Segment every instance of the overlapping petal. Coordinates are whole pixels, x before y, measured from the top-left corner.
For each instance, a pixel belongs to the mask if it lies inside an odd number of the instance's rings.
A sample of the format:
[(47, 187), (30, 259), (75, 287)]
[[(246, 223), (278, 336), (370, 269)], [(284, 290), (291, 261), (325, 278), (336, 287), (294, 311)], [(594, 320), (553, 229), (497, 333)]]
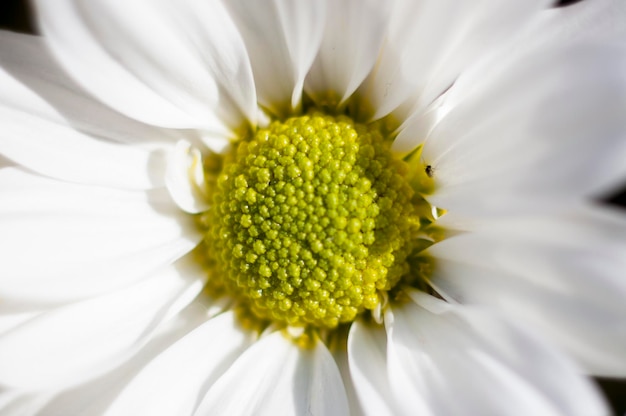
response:
[(308, 94), (320, 105), (342, 105), (357, 89), (372, 69), (376, 63), (388, 29), (390, 13), (393, 2), (365, 1), (353, 0), (340, 2), (329, 0), (327, 4), (324, 34), (316, 59), (307, 76), (305, 87)]
[(505, 1), (489, 0), (471, 3), (455, 0), (400, 0), (395, 2), (391, 17), (387, 39), (377, 66), (362, 91), (374, 109), (373, 118), (378, 118), (386, 115), (403, 105), (408, 109), (415, 107), (422, 110), (450, 86), (461, 72), (481, 57), (491, 53), (518, 34), (548, 2), (541, 0), (519, 2), (514, 0)]
[(285, 0), (262, 0), (252, 3), (239, 0), (229, 0), (225, 2), (245, 42), (252, 65), (259, 103), (276, 115), (285, 116), (300, 108), (302, 93), (305, 77), (314, 59), (323, 36), (326, 1), (306, 0), (296, 2)]
[(409, 292), (412, 300), (404, 305), (392, 308), (385, 317), (388, 340), (387, 350), (390, 385), (401, 414), (483, 414), (606, 415), (606, 408), (591, 383), (578, 373), (578, 369), (540, 341), (511, 323), (473, 310), (449, 304), (419, 292)]
[(387, 415), (396, 414), (398, 410), (390, 389), (389, 381), (387, 355), (387, 339), (384, 328), (366, 324), (362, 322), (355, 322), (351, 327), (348, 342), (348, 355), (350, 366), (350, 373), (363, 413), (369, 415)]
[[(120, 395), (124, 388), (155, 359), (175, 345), (177, 341), (189, 334), (209, 319), (211, 315), (202, 302), (194, 301), (175, 315), (165, 321), (156, 328), (145, 345), (138, 349), (136, 353), (126, 361), (102, 375), (70, 388), (61, 391), (53, 389), (52, 396), (38, 414), (64, 415), (85, 414), (99, 415), (104, 413)], [(34, 395), (50, 396), (50, 391)]]
[(204, 274), (192, 266), (184, 267), (179, 261), (178, 265), (165, 268), (145, 281), (120, 291), (75, 303), (47, 312), (12, 329), (0, 338), (0, 386), (31, 390), (52, 390), (75, 385), (110, 370), (127, 359), (140, 347), (146, 343), (157, 326), (164, 320), (176, 314), (190, 302), (201, 289), (204, 283)]
[(13, 254), (4, 258), (0, 265), (0, 290), (6, 307), (8, 302), (16, 307), (30, 303), (49, 304), (105, 293), (113, 289), (126, 286), (177, 260), (193, 249), (200, 239), (191, 219), (185, 217), (175, 206), (164, 188), (148, 191), (131, 191), (66, 183), (42, 177), (17, 168), (8, 167), (0, 170), (0, 188), (5, 199), (0, 209), (0, 249)]
[[(229, 130), (249, 120), (254, 124), (257, 114), (255, 88), (248, 56), (240, 35), (220, 2), (187, 1), (183, 3), (166, 0), (125, 2), (93, 1), (87, 5), (79, 1), (65, 0), (53, 3), (45, 1), (36, 2), (40, 26), (56, 56), (72, 76), (97, 97), (119, 111), (150, 124), (179, 128), (195, 128), (228, 135)], [(137, 15), (141, 24), (137, 24)]]
[(566, 350), (581, 363), (588, 372), (598, 375), (622, 377), (626, 374), (623, 352), (626, 348), (626, 332), (624, 328), (626, 285), (623, 278), (626, 247), (623, 237), (626, 233), (626, 222), (621, 214), (585, 207), (561, 207), (561, 209), (552, 208), (549, 213), (517, 213), (504, 217), (470, 221), (459, 219), (455, 227), (469, 229), (473, 232), (449, 238), (431, 247), (428, 251), (437, 259), (432, 283), (453, 299), (466, 303), (476, 303), (491, 306), (534, 328)]
[(173, 138), (183, 133), (151, 127), (123, 116), (93, 99), (71, 80), (52, 59), (42, 40), (37, 37), (4, 32), (0, 32), (0, 115), (3, 124), (0, 133), (0, 153), (14, 161), (35, 171), (55, 178), (74, 182), (134, 189), (147, 189), (163, 185), (165, 152), (173, 145)]
[(250, 332), (244, 332), (237, 324), (233, 312), (228, 312), (211, 319), (188, 334), (182, 337), (169, 348), (154, 359), (129, 383), (105, 414), (109, 416), (135, 414), (166, 415), (192, 415), (204, 394), (210, 387), (253, 340)]
[(200, 404), (195, 415), (221, 414), (238, 415), (271, 414), (288, 414), (343, 415), (348, 414), (348, 403), (340, 374), (331, 354), (322, 342), (317, 342), (313, 349), (302, 349), (287, 339), (279, 331), (260, 340), (245, 352), (211, 388)]
[[(577, 45), (549, 47), (500, 65), (492, 62), (462, 76), (441, 101), (436, 124), (429, 133), (423, 149), (423, 163), (433, 166), (438, 190), (429, 198), (435, 205), (460, 212), (491, 198), (522, 193), (535, 198), (547, 195), (576, 198), (594, 195), (620, 184), (626, 176), (626, 168), (623, 161), (626, 156), (626, 119), (622, 116), (626, 110), (626, 53), (622, 45)], [(397, 146), (411, 142), (412, 138), (401, 134)]]

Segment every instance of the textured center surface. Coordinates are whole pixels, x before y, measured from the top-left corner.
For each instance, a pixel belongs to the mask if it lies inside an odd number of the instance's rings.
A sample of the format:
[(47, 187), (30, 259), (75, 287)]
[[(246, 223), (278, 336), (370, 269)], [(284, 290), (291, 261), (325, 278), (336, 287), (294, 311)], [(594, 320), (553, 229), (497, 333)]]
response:
[(353, 321), (359, 313), (376, 308), (383, 300), (384, 293), (392, 288), (409, 269), (406, 259), (411, 250), (411, 234), (415, 228), (415, 217), (411, 203), (413, 192), (407, 181), (408, 169), (404, 162), (393, 157), (389, 149), (390, 144), (376, 128), (354, 123), (350, 118), (312, 114), (272, 123), (269, 128), (260, 130), (250, 139), (242, 142), (228, 157), (219, 175), (211, 209), (203, 215), (208, 228), (206, 242), (214, 271), (210, 278), (242, 304), (257, 318), (288, 325), (333, 328), (341, 323)]

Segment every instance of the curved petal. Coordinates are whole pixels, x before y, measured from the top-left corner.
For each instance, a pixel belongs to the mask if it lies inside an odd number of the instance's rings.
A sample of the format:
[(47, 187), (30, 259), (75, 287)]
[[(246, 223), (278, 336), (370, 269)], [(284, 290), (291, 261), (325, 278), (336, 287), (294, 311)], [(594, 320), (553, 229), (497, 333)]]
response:
[(180, 310), (203, 288), (204, 273), (191, 265), (180, 263), (163, 270), (145, 281), (123, 290), (63, 307), (41, 315), (11, 330), (0, 339), (0, 384), (7, 386), (32, 390), (59, 389), (77, 384), (110, 370), (121, 363), (148, 341), (155, 328), (163, 321)]
[(357, 321), (351, 327), (348, 339), (348, 355), (350, 366), (350, 373), (360, 404), (363, 414), (372, 415), (390, 415), (398, 413), (394, 403), (389, 384), (387, 357), (387, 338), (383, 328), (370, 325)]
[(28, 173), (16, 168), (0, 169), (0, 189), (4, 198), (0, 210), (0, 249), (5, 254), (0, 265), (0, 292), (5, 302), (12, 301), (18, 304), (26, 302), (53, 303), (91, 296), (131, 284), (154, 270), (172, 263), (194, 248), (201, 238), (190, 218), (186, 218), (174, 205), (165, 189), (149, 191), (126, 191), (63, 183)]
[(177, 143), (175, 150), (171, 153), (166, 174), (166, 184), (169, 192), (172, 198), (181, 209), (189, 213), (194, 214), (208, 210), (209, 204), (209, 199), (205, 187), (203, 166), (200, 152), (196, 149), (191, 147), (190, 143), (186, 141), (181, 141)]
[(232, 312), (228, 312), (210, 320), (182, 338), (148, 364), (125, 388), (105, 414), (110, 416), (115, 415), (143, 414), (150, 415), (192, 415), (199, 401), (210, 386), (230, 366), (252, 341), (250, 334), (239, 328)]
[(423, 109), (452, 84), (457, 76), (473, 62), (497, 49), (519, 32), (548, 2), (543, 0), (517, 1), (486, 0), (472, 3), (456, 0), (398, 0), (394, 6), (389, 27), (388, 40), (379, 59), (379, 64), (366, 83), (363, 93), (375, 108), (373, 118), (383, 117), (407, 102), (409, 108), (415, 106), (419, 109)]
[(623, 303), (626, 296), (626, 283), (623, 278), (626, 262), (624, 255), (626, 251), (626, 220), (623, 215), (585, 209), (563, 209), (547, 215), (517, 215), (506, 218), (495, 218), (489, 225), (477, 223), (470, 225), (476, 231), (451, 237), (429, 248), (429, 253), (437, 260), (432, 283), (444, 293), (460, 302), (487, 305), (533, 328), (571, 354), (592, 374), (623, 378), (626, 374), (626, 360), (623, 353), (626, 349), (626, 308)]
[(295, 2), (288, 0), (260, 0), (253, 3), (240, 0), (227, 0), (226, 4), (245, 42), (252, 65), (259, 103), (276, 115), (285, 116), (300, 108), (302, 93), (305, 77), (316, 55), (323, 36), (326, 1), (306, 0)]
[(211, 388), (200, 404), (195, 415), (222, 414), (234, 415), (285, 414), (346, 415), (349, 409), (346, 396), (339, 371), (331, 355), (322, 342), (317, 342), (315, 347), (310, 350), (301, 349), (278, 332), (261, 339), (243, 354)]
[(340, 2), (329, 0), (326, 7), (326, 23), (323, 38), (318, 55), (306, 78), (305, 88), (308, 94), (320, 105), (341, 105), (354, 93), (375, 65), (387, 31), (388, 23), (392, 2), (352, 0)]
[(393, 314), (384, 317), (388, 335), (388, 348), (389, 371), (392, 391), (406, 414), (415, 414), (411, 401), (413, 397), (422, 397), (432, 414), (485, 414), (602, 415), (608, 411), (590, 381), (581, 376), (573, 365), (538, 340), (508, 322), (485, 315), (477, 311), (443, 302), (426, 294), (412, 291), (410, 295), (413, 301), (393, 309)]
[(598, 45), (576, 44), (572, 46), (557, 45), (517, 57), (501, 64), (491, 61), (460, 78), (441, 101), (445, 112), (425, 142), (422, 155), (424, 162), (435, 167), (438, 190), (430, 199), (438, 206), (457, 211), (465, 209), (467, 205), (495, 195), (558, 195), (562, 197), (575, 197), (596, 195), (622, 182), (626, 174), (626, 165), (622, 162), (626, 157), (626, 119), (622, 116), (626, 111), (626, 47), (608, 44)]
[(246, 118), (254, 123), (256, 118), (256, 99), (250, 64), (242, 41), (220, 2), (206, 2), (190, 0), (176, 2), (168, 0), (152, 1), (135, 1), (130, 4), (105, 1), (92, 1), (87, 4), (74, 0), (62, 0), (52, 5), (46, 1), (36, 1), (40, 28), (49, 41), (53, 51), (68, 72), (86, 88), (104, 102), (127, 115), (151, 124), (169, 127), (196, 128), (227, 134), (229, 128), (239, 127)]

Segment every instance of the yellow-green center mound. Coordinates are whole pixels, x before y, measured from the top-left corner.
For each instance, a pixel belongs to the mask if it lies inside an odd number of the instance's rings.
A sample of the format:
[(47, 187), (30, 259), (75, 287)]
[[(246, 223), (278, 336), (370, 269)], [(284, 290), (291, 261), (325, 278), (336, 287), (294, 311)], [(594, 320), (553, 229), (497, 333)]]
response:
[(411, 202), (413, 191), (408, 182), (408, 168), (404, 162), (392, 156), (389, 142), (377, 128), (354, 123), (349, 117), (312, 114), (274, 122), (266, 129), (259, 130), (251, 139), (242, 141), (228, 157), (218, 178), (211, 209), (204, 214), (203, 222), (208, 226), (206, 240), (212, 267), (211, 279), (217, 279), (226, 292), (246, 306), (257, 318), (288, 325), (333, 328), (341, 323), (353, 321), (364, 309), (373, 309), (383, 301), (383, 293), (391, 289), (409, 269), (406, 259), (412, 250), (411, 237), (415, 231), (416, 217)]

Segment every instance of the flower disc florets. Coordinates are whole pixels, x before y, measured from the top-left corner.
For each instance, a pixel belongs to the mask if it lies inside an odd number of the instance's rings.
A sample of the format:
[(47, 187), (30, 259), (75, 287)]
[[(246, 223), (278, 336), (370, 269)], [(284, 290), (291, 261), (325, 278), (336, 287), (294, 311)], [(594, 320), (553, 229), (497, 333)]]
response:
[(266, 129), (260, 129), (251, 139), (241, 141), (226, 161), (217, 179), (211, 209), (203, 215), (208, 228), (206, 242), (214, 270), (210, 279), (217, 280), (226, 292), (246, 305), (257, 318), (287, 325), (333, 328), (341, 323), (353, 321), (361, 311), (375, 309), (383, 300), (384, 296), (408, 271), (407, 257), (412, 250), (411, 238), (417, 228), (411, 199), (413, 191), (407, 179), (407, 164), (391, 155), (389, 142), (378, 129), (355, 123), (349, 117), (312, 114), (274, 122)]

